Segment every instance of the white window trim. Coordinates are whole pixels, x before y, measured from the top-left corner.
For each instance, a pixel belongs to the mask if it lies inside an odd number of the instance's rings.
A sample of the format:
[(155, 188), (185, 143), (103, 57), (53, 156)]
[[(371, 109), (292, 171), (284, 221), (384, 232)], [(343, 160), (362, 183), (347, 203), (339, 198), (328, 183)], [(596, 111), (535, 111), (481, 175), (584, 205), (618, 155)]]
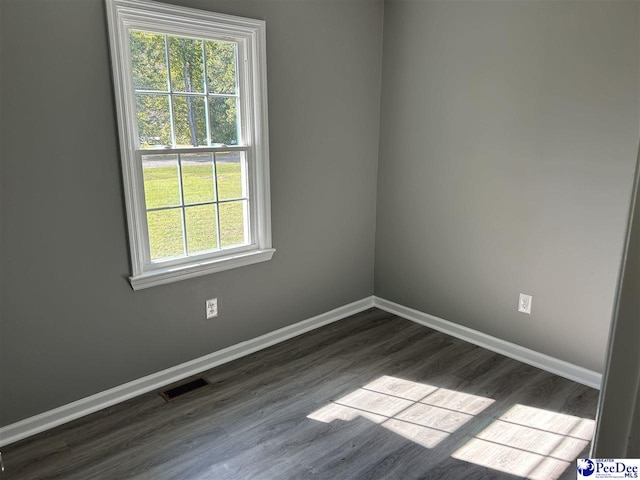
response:
[[(130, 281), (132, 288), (136, 290), (270, 260), (275, 252), (271, 240), (269, 159), (266, 75), (266, 38), (264, 21), (226, 15), (160, 3), (148, 0), (106, 0), (119, 135), (132, 271)], [(246, 56), (239, 68), (248, 68), (246, 77), (240, 74), (240, 82), (245, 78), (244, 95), (246, 118), (245, 130), (247, 155), (251, 158), (249, 179), (252, 231), (251, 244), (233, 249), (217, 251), (213, 254), (196, 255), (169, 262), (150, 263), (142, 167), (136, 161), (138, 147), (133, 85), (126, 65), (130, 65), (129, 29), (147, 29), (155, 32), (211, 39), (213, 29), (216, 39), (226, 38), (245, 45)], [(210, 147), (199, 151), (211, 151), (217, 148)], [(155, 149), (144, 149), (151, 155)]]

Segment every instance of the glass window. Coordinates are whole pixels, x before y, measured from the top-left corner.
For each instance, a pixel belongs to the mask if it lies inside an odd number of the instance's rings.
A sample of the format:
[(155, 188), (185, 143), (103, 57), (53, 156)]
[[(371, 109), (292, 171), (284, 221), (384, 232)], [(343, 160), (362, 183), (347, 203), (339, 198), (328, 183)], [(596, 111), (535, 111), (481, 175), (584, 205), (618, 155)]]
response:
[(114, 81), (121, 140), (121, 149), (132, 262), (131, 283), (134, 290), (270, 259), (274, 252), (270, 236), (267, 117), (266, 112), (266, 65), (263, 21), (217, 14), (210, 12), (136, 0), (107, 0)]

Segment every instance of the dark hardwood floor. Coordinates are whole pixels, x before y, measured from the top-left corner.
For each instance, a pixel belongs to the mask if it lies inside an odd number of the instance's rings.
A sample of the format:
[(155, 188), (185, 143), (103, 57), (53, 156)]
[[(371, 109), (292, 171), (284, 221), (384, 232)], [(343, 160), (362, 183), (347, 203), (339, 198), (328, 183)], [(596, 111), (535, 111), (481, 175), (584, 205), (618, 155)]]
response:
[(378, 310), (372, 309), (201, 374), (212, 384), (168, 403), (156, 393), (149, 393), (1, 449), (6, 468), (0, 479), (69, 479), (77, 480), (100, 479), (206, 480), (244, 479), (400, 479), (575, 479), (575, 458), (587, 455), (596, 409), (597, 391)]

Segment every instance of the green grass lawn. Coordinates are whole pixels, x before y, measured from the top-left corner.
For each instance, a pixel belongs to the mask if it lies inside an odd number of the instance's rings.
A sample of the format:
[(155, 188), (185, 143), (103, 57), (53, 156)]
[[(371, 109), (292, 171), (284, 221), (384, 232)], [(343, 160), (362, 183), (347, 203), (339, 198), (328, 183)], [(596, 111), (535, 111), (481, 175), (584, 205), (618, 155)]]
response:
[[(182, 208), (148, 212), (147, 216), (152, 260), (179, 255), (183, 255)], [(180, 205), (180, 196), (177, 164), (164, 161), (165, 165), (154, 165), (143, 168), (147, 209)], [(219, 248), (216, 232), (216, 204), (186, 206), (184, 210), (187, 234), (186, 239), (188, 253), (192, 254), (201, 251)], [(182, 172), (185, 205), (216, 200), (213, 177), (213, 169), (210, 163), (183, 164)], [(244, 243), (244, 214), (243, 201), (219, 203), (218, 208), (220, 219), (220, 242), (222, 248)], [(237, 163), (217, 162), (217, 175), (218, 201), (242, 197), (241, 163)]]

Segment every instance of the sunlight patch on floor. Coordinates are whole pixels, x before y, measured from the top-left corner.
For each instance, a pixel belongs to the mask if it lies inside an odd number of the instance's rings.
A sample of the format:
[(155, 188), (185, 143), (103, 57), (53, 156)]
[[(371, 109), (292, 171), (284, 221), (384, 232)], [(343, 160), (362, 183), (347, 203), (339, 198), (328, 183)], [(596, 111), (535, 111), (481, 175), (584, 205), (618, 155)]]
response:
[(593, 420), (522, 405), (516, 404), (453, 454), (454, 458), (533, 480), (555, 480), (571, 465), (592, 439), (594, 427)]
[(389, 376), (384, 376), (310, 414), (308, 418), (327, 423), (336, 420), (351, 421), (358, 417), (365, 418), (386, 428), (426, 448), (433, 448), (467, 422), (494, 402), (492, 399)]

